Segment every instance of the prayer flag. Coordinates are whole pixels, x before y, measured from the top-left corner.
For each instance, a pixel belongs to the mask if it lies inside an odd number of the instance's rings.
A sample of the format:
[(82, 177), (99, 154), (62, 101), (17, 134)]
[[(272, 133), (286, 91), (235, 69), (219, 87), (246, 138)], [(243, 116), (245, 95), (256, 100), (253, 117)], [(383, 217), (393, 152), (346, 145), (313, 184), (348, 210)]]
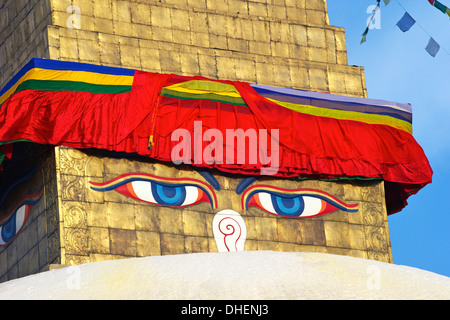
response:
[(430, 4), (437, 8), (438, 9), (442, 12), (448, 14), (450, 17), (450, 9), (438, 1), (436, 0), (428, 0)]
[(426, 48), (425, 48), (428, 53), (434, 58), (440, 49), (440, 45), (431, 37)]
[(381, 9), (380, 8), (380, 1), (382, 0), (377, 0), (378, 2), (378, 3), (371, 17), (369, 18), (367, 27), (366, 28), (362, 35), (363, 36), (361, 41), (360, 44), (364, 43), (366, 41), (366, 37), (368, 33), (373, 20), (374, 19), (376, 14), (377, 14), (377, 10)]
[(362, 35), (363, 36), (361, 41), (360, 44), (364, 43), (366, 40), (366, 35), (368, 34), (369, 28), (368, 26)]
[(398, 21), (397, 26), (399, 27), (401, 31), (405, 32), (409, 30), (415, 23), (415, 21), (406, 11), (403, 17), (402, 17), (400, 21)]
[(436, 0), (434, 3), (434, 6), (441, 11), (441, 12), (446, 13), (446, 11), (447, 7), (443, 5), (443, 4)]

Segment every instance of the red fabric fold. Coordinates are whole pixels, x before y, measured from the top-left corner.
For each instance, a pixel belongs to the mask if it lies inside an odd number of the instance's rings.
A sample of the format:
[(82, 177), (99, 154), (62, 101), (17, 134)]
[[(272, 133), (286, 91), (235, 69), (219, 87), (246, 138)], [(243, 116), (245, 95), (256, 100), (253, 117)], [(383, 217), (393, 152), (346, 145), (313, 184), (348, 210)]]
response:
[[(386, 200), (389, 214), (398, 211), (406, 205), (406, 199), (432, 180), (432, 170), (422, 149), (410, 134), (385, 125), (371, 125), (355, 121), (313, 116), (296, 112), (282, 107), (257, 94), (249, 84), (240, 82), (221, 81), (235, 85), (248, 107), (205, 100), (183, 100), (159, 95), (162, 88), (173, 83), (195, 79), (207, 79), (202, 77), (184, 77), (173, 75), (149, 73), (136, 71), (131, 93), (105, 94), (71, 91), (40, 91), (24, 90), (13, 95), (0, 107), (0, 142), (26, 139), (42, 144), (63, 145), (75, 148), (94, 148), (139, 154), (163, 161), (172, 161), (172, 151), (179, 141), (172, 141), (172, 133), (177, 129), (185, 129), (194, 137), (194, 121), (201, 121), (203, 133), (208, 129), (218, 129), (225, 138), (227, 129), (257, 130), (279, 130), (279, 145), (280, 165), (275, 177), (301, 177), (331, 179), (359, 177), (383, 179), (386, 183)], [(259, 160), (251, 164), (247, 154), (245, 164), (207, 163), (202, 159), (199, 163), (192, 153), (191, 161), (194, 166), (213, 168), (236, 174), (259, 175), (264, 164)], [(210, 145), (210, 141), (201, 141), (201, 150)], [(243, 150), (235, 149), (235, 157)], [(190, 146), (195, 149), (193, 140)], [(149, 150), (149, 138), (152, 143)]]

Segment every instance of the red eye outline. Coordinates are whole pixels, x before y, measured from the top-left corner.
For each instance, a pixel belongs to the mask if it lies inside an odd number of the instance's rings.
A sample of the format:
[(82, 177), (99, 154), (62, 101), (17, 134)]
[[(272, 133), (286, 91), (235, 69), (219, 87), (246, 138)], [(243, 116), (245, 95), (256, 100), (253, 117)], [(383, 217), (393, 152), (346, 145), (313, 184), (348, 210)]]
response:
[[(109, 181), (102, 183), (98, 183), (89, 181), (92, 190), (103, 192), (114, 190), (128, 197), (151, 204), (178, 207), (182, 207), (194, 205), (203, 202), (207, 202), (211, 204), (212, 209), (217, 209), (217, 199), (212, 187), (200, 180), (188, 178), (171, 178), (159, 177), (151, 174), (141, 173), (130, 173), (121, 175)], [(140, 181), (156, 184), (165, 187), (196, 187), (198, 190), (198, 196), (195, 202), (184, 206), (163, 204), (156, 202), (145, 201), (137, 195), (131, 184), (136, 181)]]
[[(248, 210), (248, 207), (255, 206), (268, 213), (289, 218), (309, 218), (324, 215), (339, 210), (347, 212), (358, 212), (357, 208), (359, 204), (348, 204), (323, 191), (315, 189), (286, 189), (265, 185), (254, 185), (243, 192), (241, 205), (243, 210)], [(303, 200), (303, 207), (299, 206), (302, 212), (293, 212), (285, 213), (273, 202), (274, 196), (283, 199), (299, 199), (299, 203)], [(305, 199), (310, 198), (321, 201), (321, 208), (316, 213), (303, 216), (302, 215), (305, 211)], [(264, 193), (270, 195), (271, 199), (265, 201), (266, 205), (263, 205), (259, 195)], [(272, 208), (266, 204), (272, 200)]]

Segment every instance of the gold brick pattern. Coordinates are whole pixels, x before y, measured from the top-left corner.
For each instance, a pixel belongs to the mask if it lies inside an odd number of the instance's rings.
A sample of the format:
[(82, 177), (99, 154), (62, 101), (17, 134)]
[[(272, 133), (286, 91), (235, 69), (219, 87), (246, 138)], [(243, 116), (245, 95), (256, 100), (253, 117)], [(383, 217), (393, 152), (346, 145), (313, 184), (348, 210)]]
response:
[(244, 81), (260, 84), (289, 87), (366, 97), (366, 90), (362, 68), (347, 65), (344, 29), (328, 25), (328, 21), (325, 1), (320, 0), (314, 1), (170, 1), (142, 0), (137, 2), (102, 0), (93, 2), (79, 2), (81, 29), (67, 29), (67, 20), (72, 15), (65, 10), (72, 2), (68, 0), (52, 1), (53, 25), (46, 27), (49, 40), (49, 58), (92, 63), (157, 72), (183, 74)]
[(346, 255), (388, 262), (392, 261), (385, 203), (383, 181), (354, 181), (332, 182), (312, 180), (299, 181), (282, 179), (264, 178), (264, 184), (290, 189), (308, 188), (324, 191), (350, 204), (359, 203), (359, 212), (352, 213), (340, 211), (314, 218), (300, 219), (286, 218), (269, 214), (252, 206), (246, 212), (241, 206), (241, 196), (234, 192), (240, 179), (214, 174), (222, 188), (217, 194), (218, 208), (213, 210), (207, 202), (184, 208), (162, 207), (135, 200), (115, 191), (100, 192), (90, 189), (89, 182), (106, 182), (125, 173), (148, 173), (164, 177), (175, 178), (182, 177), (204, 180), (197, 172), (185, 167), (143, 159), (121, 159), (106, 157), (95, 151), (86, 152), (64, 147), (57, 147), (43, 158), (41, 168), (25, 189), (29, 190), (44, 185), (44, 196), (32, 211), (24, 229), (12, 243), (0, 250), (0, 281), (8, 280), (51, 268), (54, 264), (70, 265), (120, 258), (217, 251), (212, 229), (212, 222), (214, 214), (224, 209), (231, 209), (241, 214), (247, 226), (246, 250), (307, 251)]
[[(150, 173), (158, 176), (174, 178), (185, 177), (203, 179), (197, 172), (173, 165), (140, 159), (127, 160), (104, 157), (68, 148), (56, 147), (57, 175), (71, 182), (61, 194), (60, 220), (62, 237), (61, 242), (62, 255), (61, 260), (63, 264), (71, 264), (117, 258), (201, 252), (213, 252), (217, 251), (212, 232), (212, 220), (215, 213), (224, 209), (233, 209), (241, 214), (247, 225), (247, 235), (246, 250), (268, 250), (313, 251), (348, 255), (385, 261), (390, 261), (390, 243), (388, 239), (387, 221), (382, 182), (350, 182), (298, 181), (279, 179), (265, 179), (264, 183), (278, 187), (293, 189), (304, 188), (314, 188), (330, 193), (348, 203), (360, 203), (359, 212), (351, 213), (340, 211), (320, 217), (307, 219), (292, 219), (274, 216), (251, 206), (247, 212), (241, 208), (240, 196), (234, 191), (240, 179), (215, 175), (222, 187), (221, 191), (217, 192), (218, 208), (213, 211), (209, 204), (204, 203), (184, 208), (176, 208), (157, 206), (129, 198), (115, 191), (102, 192), (94, 191), (89, 188), (88, 181), (105, 182), (127, 173)], [(91, 163), (97, 163), (98, 168), (103, 168), (103, 174), (99, 176), (99, 171), (93, 176), (86, 175)], [(103, 197), (96, 197), (91, 194), (99, 194)], [(94, 203), (85, 199), (95, 199)]]
[[(66, 0), (32, 1), (24, 7), (22, 2), (9, 0), (2, 10), (10, 19), (2, 20), (2, 24), (7, 24), (0, 35), (0, 54), (1, 86), (31, 58), (38, 57), (92, 63), (157, 72), (190, 75), (202, 75), (207, 77), (246, 81), (251, 83), (280, 86), (350, 95), (363, 97), (367, 96), (363, 68), (347, 65), (344, 29), (328, 25), (325, 0), (307, 1), (243, 1), (239, 0), (219, 1), (167, 1), (147, 0), (133, 1), (102, 0), (96, 1), (84, 0), (74, 1)], [(75, 15), (80, 22), (80, 29), (72, 28)], [(70, 9), (72, 5), (78, 6), (80, 14)]]
[(1, 16), (0, 23), (0, 87), (3, 87), (11, 77), (25, 65), (32, 57), (49, 58), (49, 48), (46, 27), (52, 23), (50, 1), (46, 0), (35, 0), (25, 1), (7, 0), (5, 1), (0, 1), (0, 12)]

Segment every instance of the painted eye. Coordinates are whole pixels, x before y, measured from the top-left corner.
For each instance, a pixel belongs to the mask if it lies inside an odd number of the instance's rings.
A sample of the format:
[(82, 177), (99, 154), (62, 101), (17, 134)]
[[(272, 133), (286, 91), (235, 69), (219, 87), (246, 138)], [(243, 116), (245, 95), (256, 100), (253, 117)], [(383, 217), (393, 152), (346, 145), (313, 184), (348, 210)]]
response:
[(204, 202), (210, 203), (213, 209), (216, 207), (216, 199), (214, 193), (207, 185), (200, 181), (192, 179), (175, 179), (161, 178), (146, 174), (126, 174), (105, 183), (97, 183), (91, 182), (91, 189), (103, 192), (113, 190), (131, 198), (152, 204), (165, 206), (182, 207), (193, 205)]
[(174, 206), (178, 207), (187, 206), (203, 202), (210, 202), (204, 191), (197, 186), (185, 185), (170, 185), (147, 181), (133, 181), (117, 188), (116, 191), (133, 198), (139, 200), (153, 204), (168, 206)]
[(8, 244), (13, 240), (23, 227), (33, 206), (39, 201), (43, 193), (42, 190), (40, 193), (32, 195), (25, 196), (17, 207), (8, 215), (6, 219), (0, 222), (0, 247), (4, 246)]
[(357, 212), (356, 205), (348, 205), (328, 194), (318, 190), (309, 190), (305, 189), (295, 190), (285, 190), (267, 186), (257, 186), (252, 188), (243, 195), (243, 203), (247, 209), (251, 206), (257, 207), (269, 213), (286, 217), (299, 218), (314, 217), (330, 213), (339, 210), (350, 212)]
[(337, 208), (321, 199), (309, 196), (283, 196), (266, 192), (260, 192), (255, 194), (252, 198), (255, 202), (248, 205), (253, 205), (258, 206), (266, 211), (273, 214), (290, 217), (311, 217), (332, 212), (338, 210)]
[(0, 229), (0, 246), (3, 246), (11, 242), (19, 231), (20, 231), (25, 222), (28, 215), (29, 210), (31, 206), (26, 204), (16, 210), (5, 222), (1, 224)]

